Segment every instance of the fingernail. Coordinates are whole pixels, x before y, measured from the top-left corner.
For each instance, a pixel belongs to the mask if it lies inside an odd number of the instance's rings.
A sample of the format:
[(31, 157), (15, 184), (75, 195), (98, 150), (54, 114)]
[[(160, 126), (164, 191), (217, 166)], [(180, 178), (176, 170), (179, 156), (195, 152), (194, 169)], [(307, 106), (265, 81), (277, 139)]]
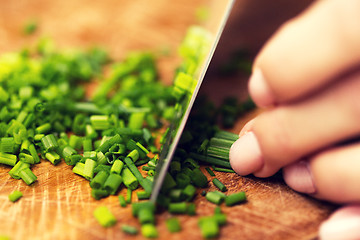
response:
[(333, 240), (337, 239), (356, 240), (360, 239), (360, 205), (352, 205), (345, 207), (341, 208), (333, 213), (329, 219), (322, 223), (319, 230), (319, 238), (322, 240)]
[(235, 172), (236, 172), (240, 175), (247, 175), (254, 172), (258, 170), (262, 167), (263, 163), (263, 159), (259, 144), (254, 133), (252, 132), (247, 132), (236, 141), (232, 146), (230, 150), (229, 159), (230, 157), (230, 163)]
[(254, 102), (260, 107), (267, 107), (271, 106), (275, 104), (275, 100), (271, 90), (263, 75), (261, 70), (257, 68), (258, 69), (255, 69), (251, 76), (249, 80), (249, 92)]
[(309, 194), (314, 194), (316, 191), (315, 184), (314, 184), (312, 175), (307, 161), (300, 161), (287, 166), (283, 169), (283, 175), (284, 179), (288, 186), (289, 186), (296, 191)]

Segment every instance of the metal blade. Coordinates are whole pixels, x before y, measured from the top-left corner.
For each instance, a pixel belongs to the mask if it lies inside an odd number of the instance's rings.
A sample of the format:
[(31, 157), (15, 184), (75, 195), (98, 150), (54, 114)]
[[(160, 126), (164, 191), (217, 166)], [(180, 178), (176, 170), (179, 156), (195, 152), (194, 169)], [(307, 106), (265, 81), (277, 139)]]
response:
[(211, 8), (217, 11), (212, 13), (211, 12), (209, 17), (210, 21), (203, 27), (211, 33), (211, 43), (204, 58), (201, 60), (203, 64), (199, 64), (200, 69), (199, 70), (194, 77), (197, 79), (197, 83), (193, 93), (183, 100), (185, 102), (179, 106), (185, 106), (187, 109), (178, 109), (177, 114), (172, 121), (165, 137), (165, 142), (162, 148), (156, 169), (156, 173), (154, 181), (153, 188), (150, 200), (155, 202), (158, 196), (171, 161), (189, 116), (196, 97), (198, 93), (208, 67), (228, 18), (235, 0), (216, 0), (212, 2), (216, 5)]

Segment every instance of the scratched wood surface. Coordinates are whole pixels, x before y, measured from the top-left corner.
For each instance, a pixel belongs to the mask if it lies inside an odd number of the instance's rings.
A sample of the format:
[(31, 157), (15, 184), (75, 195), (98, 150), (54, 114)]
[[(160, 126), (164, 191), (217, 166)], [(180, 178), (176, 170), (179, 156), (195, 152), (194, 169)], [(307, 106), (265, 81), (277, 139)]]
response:
[[(25, 46), (33, 46), (38, 38), (44, 35), (52, 37), (60, 47), (84, 47), (94, 45), (104, 46), (115, 59), (121, 59), (127, 51), (138, 49), (159, 49), (165, 46), (171, 50), (170, 55), (159, 59), (161, 76), (166, 80), (170, 79), (178, 60), (174, 55), (174, 50), (179, 44), (187, 27), (196, 22), (195, 14), (197, 7), (209, 5), (209, 0), (184, 0), (180, 1), (148, 0), (127, 1), (123, 0), (75, 0), (24, 0), (12, 1), (0, 0), (0, 52), (18, 50)], [(27, 186), (21, 181), (12, 179), (8, 174), (9, 167), (0, 166), (0, 235), (9, 236), (13, 239), (142, 239), (141, 236), (131, 237), (121, 232), (120, 227), (123, 224), (139, 225), (131, 215), (130, 207), (121, 208), (115, 195), (96, 202), (90, 195), (90, 188), (88, 182), (71, 172), (71, 168), (63, 163), (55, 167), (48, 162), (44, 161), (33, 168), (34, 173), (38, 176), (38, 182), (31, 186)], [(228, 193), (243, 190), (247, 193), (248, 203), (230, 208), (221, 206), (228, 217), (228, 222), (221, 230), (220, 239), (316, 239), (319, 224), (331, 213), (333, 206), (297, 193), (288, 188), (279, 178), (259, 179), (228, 174), (216, 173), (217, 177), (228, 187)], [(222, 63), (237, 46), (247, 46), (252, 54), (256, 53), (267, 37), (285, 20), (304, 8), (309, 1), (286, 0), (268, 1), (238, 1), (213, 62)], [(166, 230), (165, 221), (170, 215), (166, 211), (157, 215), (157, 224), (160, 235), (158, 239), (202, 239), (197, 224), (198, 217), (212, 214), (214, 206), (199, 195), (194, 199), (197, 206), (197, 217), (179, 216), (183, 230), (176, 234), (171, 234)], [(212, 66), (206, 78), (202, 91), (214, 95), (219, 100), (223, 95), (234, 94), (240, 97), (246, 96), (246, 76), (239, 74), (234, 77), (219, 78), (215, 71), (216, 67)], [(119, 220), (113, 228), (103, 229), (93, 218), (93, 210), (100, 205), (107, 205)], [(24, 36), (21, 30), (27, 20), (36, 19), (39, 23), (39, 30), (33, 36)], [(11, 204), (7, 195), (15, 189), (21, 190), (25, 196), (19, 201)], [(232, 130), (237, 133), (246, 121), (256, 115), (256, 111), (241, 119)], [(214, 187), (210, 182), (209, 189), (214, 191)], [(123, 190), (118, 194), (126, 194)], [(132, 198), (136, 200), (135, 193)]]

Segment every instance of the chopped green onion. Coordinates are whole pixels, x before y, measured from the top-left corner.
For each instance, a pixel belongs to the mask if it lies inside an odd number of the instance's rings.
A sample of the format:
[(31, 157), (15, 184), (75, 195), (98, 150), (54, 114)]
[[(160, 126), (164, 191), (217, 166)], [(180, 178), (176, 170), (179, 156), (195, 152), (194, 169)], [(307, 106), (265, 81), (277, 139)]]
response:
[(227, 191), (227, 189), (225, 185), (219, 180), (216, 178), (215, 177), (212, 181), (215, 186), (221, 191), (223, 192)]
[(220, 192), (207, 192), (205, 197), (208, 201), (218, 205), (222, 203), (224, 201), (225, 195), (220, 194)]
[(13, 192), (8, 195), (8, 197), (11, 202), (15, 202), (19, 200), (23, 195), (22, 192), (18, 191), (19, 190), (14, 190)]
[(95, 209), (93, 214), (94, 214), (95, 219), (98, 221), (101, 226), (106, 227), (110, 227), (116, 224), (117, 221), (113, 214), (110, 211), (106, 206), (100, 206)]
[(3, 164), (11, 166), (15, 166), (15, 165), (17, 161), (17, 157), (16, 155), (0, 152), (0, 163)]
[(225, 201), (226, 206), (233, 206), (233, 205), (241, 203), (246, 201), (246, 196), (245, 192), (241, 191), (241, 192), (236, 193), (226, 196)]
[(110, 174), (106, 180), (104, 184), (104, 189), (110, 193), (110, 194), (114, 195), (117, 191), (123, 181), (122, 177), (119, 175), (114, 173), (110, 173)]
[(135, 235), (138, 234), (138, 231), (136, 227), (128, 225), (123, 224), (121, 227), (122, 231), (126, 233), (131, 235)]
[(15, 179), (20, 179), (21, 177), (19, 176), (19, 172), (25, 168), (29, 168), (30, 166), (30, 164), (28, 163), (26, 163), (22, 161), (18, 161), (12, 169), (8, 172), (11, 177)]
[(158, 232), (156, 228), (153, 224), (149, 223), (145, 224), (144, 223), (141, 227), (141, 232), (144, 237), (149, 238), (154, 238), (158, 237)]
[(90, 181), (90, 187), (94, 189), (99, 189), (103, 187), (105, 182), (107, 179), (109, 175), (109, 173), (105, 171), (102, 170), (96, 174), (94, 178)]
[(214, 172), (208, 167), (205, 168), (205, 169), (209, 174), (211, 176), (215, 176)]
[(119, 195), (118, 197), (119, 203), (121, 207), (126, 207), (127, 205), (126, 201), (124, 197), (125, 196)]
[(112, 173), (121, 174), (124, 164), (121, 160), (115, 160), (112, 165), (110, 171)]
[(178, 214), (182, 214), (187, 212), (188, 203), (186, 202), (181, 202), (177, 203), (170, 203), (168, 209), (169, 212), (172, 213)]
[(181, 227), (180, 223), (178, 219), (174, 217), (167, 219), (166, 222), (167, 230), (168, 228), (169, 232), (173, 233), (181, 231)]
[(82, 176), (88, 180), (91, 180), (93, 178), (94, 174), (94, 170), (97, 164), (96, 161), (93, 160), (89, 158), (85, 160), (84, 171)]
[(33, 183), (37, 180), (37, 178), (34, 173), (29, 169), (31, 168), (25, 168), (23, 169), (18, 173), (20, 177), (27, 185), (31, 185)]

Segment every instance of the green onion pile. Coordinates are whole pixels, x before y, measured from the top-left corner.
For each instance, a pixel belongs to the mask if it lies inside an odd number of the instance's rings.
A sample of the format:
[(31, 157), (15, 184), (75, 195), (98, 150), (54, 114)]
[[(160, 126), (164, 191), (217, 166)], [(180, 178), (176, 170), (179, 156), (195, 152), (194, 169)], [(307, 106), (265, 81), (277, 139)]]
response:
[[(73, 167), (71, 171), (89, 181), (92, 198), (99, 199), (112, 195), (118, 195), (120, 207), (125, 207), (132, 202), (132, 215), (140, 220), (142, 235), (150, 238), (158, 236), (154, 214), (161, 208), (165, 208), (174, 216), (167, 220), (166, 224), (170, 232), (182, 231), (176, 214), (196, 215), (196, 207), (192, 200), (200, 193), (199, 189), (208, 187), (208, 180), (200, 167), (200, 162), (210, 165), (206, 169), (213, 178), (212, 182), (220, 191), (202, 192), (208, 201), (220, 205), (223, 201), (228, 207), (246, 201), (245, 192), (226, 195), (226, 186), (217, 179), (213, 171), (232, 172), (228, 158), (230, 145), (237, 139), (237, 135), (217, 129), (215, 120), (222, 112), (235, 114), (241, 105), (249, 109), (253, 106), (251, 100), (241, 103), (223, 105), (219, 112), (208, 101), (201, 99), (195, 103), (195, 110), (183, 134), (156, 204), (146, 200), (150, 198), (160, 148), (158, 141), (167, 125), (184, 106), (179, 106), (179, 102), (192, 92), (196, 83), (193, 76), (204, 53), (199, 46), (206, 44), (207, 33), (199, 27), (192, 27), (180, 48), (180, 54), (185, 61), (177, 70), (173, 86), (165, 86), (159, 81), (155, 59), (151, 53), (145, 52), (130, 53), (122, 62), (113, 63), (106, 75), (102, 72), (111, 64), (108, 55), (100, 49), (93, 49), (84, 52), (76, 51), (56, 51), (51, 41), (42, 39), (35, 51), (25, 50), (19, 53), (11, 53), (0, 56), (0, 163), (10, 167), (9, 175), (30, 185), (38, 180), (31, 169), (43, 159), (57, 165), (62, 161)], [(226, 224), (226, 217), (217, 207), (214, 215), (200, 218), (199, 226), (205, 238), (218, 236), (220, 226)], [(94, 212), (94, 216), (103, 227), (110, 227), (116, 224), (116, 219), (106, 206), (99, 206)], [(98, 86), (90, 97), (86, 95), (93, 79), (100, 79)], [(134, 226), (123, 225), (122, 230), (129, 234), (137, 234), (138, 230)], [(22, 197), (22, 192), (15, 191), (8, 196), (13, 203)], [(123, 186), (128, 189), (125, 197), (117, 194)], [(135, 189), (139, 201), (133, 203), (131, 196)]]

